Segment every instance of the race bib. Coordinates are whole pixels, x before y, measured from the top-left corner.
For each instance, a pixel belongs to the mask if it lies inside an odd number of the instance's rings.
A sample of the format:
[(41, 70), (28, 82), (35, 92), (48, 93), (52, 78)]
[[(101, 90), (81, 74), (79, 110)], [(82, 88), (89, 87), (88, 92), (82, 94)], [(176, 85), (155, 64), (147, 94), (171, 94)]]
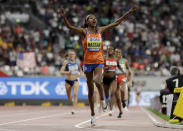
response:
[(102, 39), (100, 38), (87, 38), (87, 47), (88, 51), (100, 51), (102, 42)]

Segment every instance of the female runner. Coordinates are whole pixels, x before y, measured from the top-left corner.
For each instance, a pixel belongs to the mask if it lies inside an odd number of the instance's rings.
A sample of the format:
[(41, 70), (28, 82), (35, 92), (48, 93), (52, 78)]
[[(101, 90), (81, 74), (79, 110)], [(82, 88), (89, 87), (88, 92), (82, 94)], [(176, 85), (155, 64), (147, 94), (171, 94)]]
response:
[(89, 90), (88, 95), (89, 103), (91, 111), (91, 124), (92, 126), (96, 125), (96, 122), (94, 108), (94, 98), (93, 100), (94, 94), (94, 81), (98, 89), (103, 107), (104, 111), (107, 107), (106, 104), (104, 100), (102, 84), (102, 79), (104, 63), (103, 48), (103, 44), (102, 35), (104, 32), (117, 26), (124, 20), (128, 17), (127, 16), (136, 10), (136, 7), (133, 7), (121, 17), (114, 22), (108, 25), (102, 27), (98, 27), (97, 25), (97, 21), (96, 16), (92, 14), (88, 15), (85, 19), (85, 27), (83, 28), (79, 28), (71, 25), (67, 19), (63, 7), (61, 10), (61, 15), (63, 18), (66, 25), (70, 30), (75, 32), (79, 34), (82, 38), (82, 42), (84, 54), (84, 64), (83, 69), (85, 73), (87, 81), (88, 89)]
[[(75, 112), (75, 110), (77, 106), (77, 96), (79, 87), (78, 76), (82, 73), (82, 69), (80, 65), (80, 61), (76, 59), (76, 54), (74, 50), (69, 50), (68, 53), (68, 59), (64, 61), (63, 65), (62, 66), (60, 71), (62, 75), (66, 75), (65, 84), (67, 95), (69, 100), (71, 100), (73, 105), (73, 110), (71, 112), (73, 115)], [(72, 100), (72, 95), (71, 90), (73, 87), (73, 98)]]

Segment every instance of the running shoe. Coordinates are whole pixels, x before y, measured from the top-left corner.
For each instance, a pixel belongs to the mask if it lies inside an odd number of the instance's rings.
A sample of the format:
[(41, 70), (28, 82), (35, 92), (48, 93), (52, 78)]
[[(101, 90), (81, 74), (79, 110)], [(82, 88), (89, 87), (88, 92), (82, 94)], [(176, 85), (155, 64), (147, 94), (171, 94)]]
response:
[(73, 116), (75, 114), (75, 110), (72, 110), (71, 113)]
[(96, 120), (95, 116), (91, 116), (91, 126), (95, 126), (96, 124)]
[(125, 108), (127, 106), (125, 101), (122, 101), (122, 107)]
[(122, 113), (118, 113), (120, 114), (116, 117), (118, 118), (121, 118), (122, 117)]
[(112, 111), (109, 111), (109, 114), (107, 115), (112, 116)]
[(179, 121), (179, 119), (172, 119), (168, 121), (171, 123), (178, 123)]
[(127, 106), (123, 109), (127, 112), (129, 111), (127, 107)]
[(104, 99), (102, 102), (102, 107), (104, 112), (105, 112), (107, 108), (107, 105)]

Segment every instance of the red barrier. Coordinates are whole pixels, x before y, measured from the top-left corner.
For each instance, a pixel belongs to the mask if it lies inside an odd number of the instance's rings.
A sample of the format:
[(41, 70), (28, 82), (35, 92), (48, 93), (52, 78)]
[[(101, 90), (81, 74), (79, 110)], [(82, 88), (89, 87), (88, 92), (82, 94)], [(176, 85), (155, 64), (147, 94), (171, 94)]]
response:
[(0, 77), (9, 77), (8, 74), (4, 73), (5, 72), (0, 71)]

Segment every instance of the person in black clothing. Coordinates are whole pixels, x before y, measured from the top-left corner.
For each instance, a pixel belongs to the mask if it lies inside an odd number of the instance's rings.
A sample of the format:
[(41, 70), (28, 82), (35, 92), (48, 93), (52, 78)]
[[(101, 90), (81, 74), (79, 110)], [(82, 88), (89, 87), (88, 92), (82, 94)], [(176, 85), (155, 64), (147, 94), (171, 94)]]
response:
[(175, 66), (171, 68), (170, 72), (172, 76), (166, 80), (166, 86), (170, 93), (173, 94), (173, 99), (171, 111), (170, 118), (170, 122), (179, 122), (183, 120), (183, 119), (174, 115), (173, 114), (176, 104), (180, 94), (180, 92), (175, 92), (174, 89), (177, 88), (181, 88), (183, 85), (183, 75), (180, 74), (180, 70), (176, 67)]
[(159, 99), (160, 97), (161, 109), (161, 113), (166, 115), (167, 113), (167, 96), (171, 94), (168, 88), (167, 88), (160, 90), (160, 95)]

